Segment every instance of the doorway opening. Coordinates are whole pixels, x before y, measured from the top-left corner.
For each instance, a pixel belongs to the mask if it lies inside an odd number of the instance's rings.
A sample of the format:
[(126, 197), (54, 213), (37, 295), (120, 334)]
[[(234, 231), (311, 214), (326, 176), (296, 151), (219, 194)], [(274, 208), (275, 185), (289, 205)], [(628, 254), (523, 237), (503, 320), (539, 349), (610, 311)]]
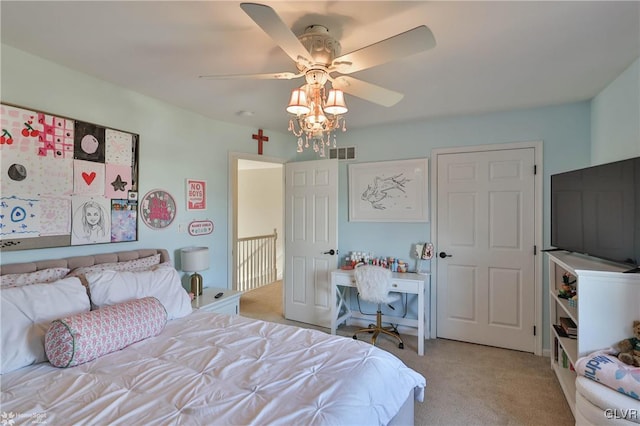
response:
[(233, 254), (230, 267), (230, 272), (233, 289), (243, 291), (240, 307), (242, 313), (243, 305), (250, 314), (264, 320), (274, 315), (283, 318), (282, 302), (283, 298), (282, 281), (284, 267), (283, 212), (283, 161), (276, 159), (264, 159), (258, 156), (248, 155), (236, 155), (231, 158), (232, 187), (233, 191), (232, 213), (233, 226), (230, 250)]

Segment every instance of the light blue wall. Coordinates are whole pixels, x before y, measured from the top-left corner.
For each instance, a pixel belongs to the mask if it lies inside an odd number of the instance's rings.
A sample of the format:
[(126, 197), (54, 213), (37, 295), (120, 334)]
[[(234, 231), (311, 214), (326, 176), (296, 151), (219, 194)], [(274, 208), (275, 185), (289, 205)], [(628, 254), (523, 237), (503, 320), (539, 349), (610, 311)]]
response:
[[(422, 122), (360, 130), (351, 130), (339, 136), (339, 146), (356, 146), (358, 162), (364, 162), (429, 157), (433, 148), (466, 146), (527, 141), (543, 141), (543, 160), (542, 171), (544, 179), (543, 200), (543, 222), (544, 247), (549, 247), (550, 232), (549, 221), (549, 189), (550, 175), (561, 171), (587, 166), (590, 160), (590, 110), (589, 101), (564, 105), (486, 114), (435, 119)], [(348, 221), (348, 182), (347, 163), (341, 163), (339, 181), (339, 251), (343, 255), (351, 251), (372, 251), (378, 255), (398, 257), (409, 260), (412, 243), (430, 241), (430, 223), (356, 223)], [(549, 330), (548, 298), (548, 275), (545, 267), (543, 274), (543, 348), (548, 349)], [(410, 309), (409, 318), (414, 313)]]
[[(486, 114), (435, 119), (418, 123), (411, 123), (360, 130), (351, 130), (339, 136), (339, 146), (355, 146), (357, 151), (357, 162), (364, 162), (429, 157), (433, 148), (530, 141), (543, 141), (544, 161), (543, 167), (544, 179), (544, 228), (545, 244), (548, 244), (548, 187), (550, 174), (587, 165), (590, 159), (589, 110), (588, 101), (558, 106)], [(341, 254), (350, 251), (372, 251), (377, 254), (405, 258), (409, 256), (412, 243), (430, 240), (430, 224), (378, 223), (360, 223), (348, 222), (348, 187), (347, 162), (340, 164), (339, 188), (339, 247)]]
[(591, 104), (591, 131), (592, 135), (591, 160), (592, 164), (600, 164), (633, 157), (640, 156), (640, 57), (594, 98)]
[[(77, 72), (2, 44), (1, 71), (2, 102), (14, 104), (140, 134), (139, 173), (139, 192), (141, 196), (151, 189), (159, 188), (167, 190), (175, 197), (178, 209), (175, 221), (165, 230), (152, 230), (139, 221), (139, 241), (134, 243), (121, 243), (9, 252), (3, 252), (1, 262), (9, 263), (142, 248), (167, 248), (179, 269), (179, 248), (195, 245), (211, 247), (211, 268), (203, 273), (205, 284), (226, 287), (228, 282), (228, 152), (257, 152), (256, 143), (251, 137), (257, 129), (215, 121)], [(207, 183), (208, 208), (205, 213), (185, 211), (185, 178), (205, 179)], [(287, 159), (295, 155), (290, 135), (268, 132), (269, 143), (265, 144), (265, 155)], [(216, 228), (211, 235), (193, 237), (184, 232), (178, 232), (178, 224), (187, 224), (194, 219), (211, 219)]]
[[(206, 282), (224, 287), (228, 281), (228, 152), (257, 152), (251, 136), (257, 129), (218, 122), (79, 73), (2, 44), (1, 72), (2, 101), (71, 117), (140, 134), (140, 194), (155, 188), (163, 188), (174, 194), (180, 207), (175, 223), (166, 230), (154, 231), (140, 223), (139, 242), (2, 253), (1, 263), (7, 263), (137, 248), (167, 247), (175, 260), (179, 248), (191, 245), (208, 245), (213, 253), (211, 269), (203, 274)], [(543, 140), (544, 146), (543, 174), (544, 178), (544, 246), (549, 245), (549, 176), (554, 173), (589, 165), (593, 158), (600, 162), (604, 152), (611, 149), (611, 133), (621, 132), (620, 142), (614, 148), (618, 156), (638, 156), (638, 130), (637, 97), (630, 100), (623, 94), (629, 90), (637, 90), (638, 60), (593, 101), (505, 112), (441, 118), (420, 122), (358, 130), (354, 129), (338, 134), (338, 146), (357, 146), (359, 162), (364, 162), (429, 157), (433, 148)], [(339, 188), (339, 247), (341, 254), (353, 250), (374, 252), (379, 255), (409, 258), (411, 243), (430, 240), (430, 224), (380, 223), (348, 223), (347, 162), (340, 165)], [(187, 212), (184, 207), (184, 180), (188, 177), (207, 179), (209, 207), (205, 215)], [(265, 155), (292, 160), (310, 157), (296, 157), (293, 140), (289, 134), (269, 131), (270, 142), (265, 145)], [(216, 227), (212, 235), (197, 238), (178, 232), (177, 225), (204, 218), (213, 220)], [(543, 330), (548, 330), (547, 282), (545, 273), (543, 295), (544, 304)], [(630, 117), (618, 112), (621, 104), (624, 111), (636, 108), (636, 117)], [(595, 140), (592, 147), (592, 128)], [(545, 348), (549, 347), (545, 336)]]

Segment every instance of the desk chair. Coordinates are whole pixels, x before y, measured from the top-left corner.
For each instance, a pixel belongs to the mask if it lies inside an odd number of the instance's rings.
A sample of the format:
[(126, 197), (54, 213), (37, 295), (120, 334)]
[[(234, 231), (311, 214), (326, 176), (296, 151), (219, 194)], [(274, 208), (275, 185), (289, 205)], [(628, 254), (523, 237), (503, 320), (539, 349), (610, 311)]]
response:
[(381, 305), (390, 303), (400, 298), (399, 294), (390, 294), (391, 284), (391, 270), (373, 265), (362, 265), (355, 268), (354, 273), (359, 296), (362, 300), (377, 303), (376, 324), (356, 331), (352, 338), (357, 340), (357, 334), (365, 332), (373, 333), (372, 340), (372, 344), (375, 345), (376, 339), (381, 333), (391, 336), (399, 341), (398, 347), (401, 349), (405, 348), (403, 342), (396, 328), (392, 326), (388, 327), (382, 327), (382, 318)]

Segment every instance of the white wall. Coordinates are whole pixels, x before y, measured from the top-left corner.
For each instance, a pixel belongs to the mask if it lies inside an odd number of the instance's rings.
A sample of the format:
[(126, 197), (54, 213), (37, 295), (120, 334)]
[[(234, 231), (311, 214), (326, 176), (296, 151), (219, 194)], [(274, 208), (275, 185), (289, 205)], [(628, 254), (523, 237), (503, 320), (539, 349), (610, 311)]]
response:
[(238, 170), (238, 238), (271, 234), (276, 228), (278, 236), (276, 242), (276, 262), (278, 270), (278, 279), (282, 279), (284, 257), (283, 252), (284, 243), (283, 224), (283, 168), (281, 164), (274, 168), (269, 168), (242, 170)]
[(635, 60), (631, 65), (593, 99), (591, 103), (591, 132), (592, 136), (591, 155), (591, 163), (595, 165), (633, 157), (640, 156), (640, 58)]

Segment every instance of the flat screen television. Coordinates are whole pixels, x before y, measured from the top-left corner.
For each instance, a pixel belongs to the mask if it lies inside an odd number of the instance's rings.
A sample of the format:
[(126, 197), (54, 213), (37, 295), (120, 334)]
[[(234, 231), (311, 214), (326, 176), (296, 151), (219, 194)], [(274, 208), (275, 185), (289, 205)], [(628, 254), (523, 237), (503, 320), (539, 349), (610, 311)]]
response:
[(581, 253), (608, 260), (629, 265), (633, 268), (638, 268), (640, 264), (640, 157), (629, 159), (551, 175), (551, 245), (558, 249)]

